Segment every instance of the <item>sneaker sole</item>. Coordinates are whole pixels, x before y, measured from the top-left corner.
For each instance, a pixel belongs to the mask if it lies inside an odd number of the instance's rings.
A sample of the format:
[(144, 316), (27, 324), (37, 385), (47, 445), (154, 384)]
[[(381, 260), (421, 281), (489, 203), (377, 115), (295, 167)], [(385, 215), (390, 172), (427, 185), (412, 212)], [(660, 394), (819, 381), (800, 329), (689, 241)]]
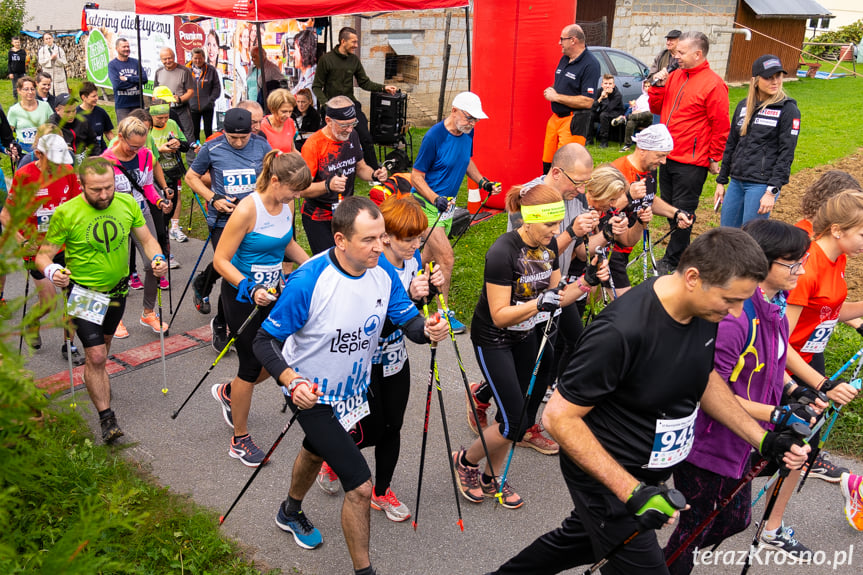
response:
[(409, 513), (405, 516), (400, 516), (392, 514), (389, 510), (383, 508), (377, 505), (372, 501), (370, 501), (370, 507), (376, 510), (383, 511), (388, 519), (394, 522), (403, 522), (410, 518), (411, 514)]
[[(517, 509), (523, 506), (525, 502), (522, 498), (517, 504), (512, 504), (505, 501), (499, 501), (500, 505), (505, 508), (510, 509)], [(483, 497), (486, 498), (496, 499), (496, 492), (492, 493), (487, 493), (483, 490)]]
[[(146, 323), (143, 319), (139, 319), (139, 323), (144, 326), (151, 328), (153, 332), (157, 334), (160, 333), (159, 329), (155, 328), (148, 323)], [(163, 332), (167, 338), (168, 335), (168, 330), (166, 329)]]
[(831, 477), (827, 475), (822, 474), (815, 471), (810, 472), (810, 477), (816, 477), (820, 479), (829, 483), (839, 483), (842, 477)]
[(223, 417), (226, 423), (233, 429), (234, 427), (233, 423), (229, 414), (232, 412), (228, 409), (225, 405), (220, 396), (218, 390), (221, 384), (214, 384), (211, 388), (211, 395), (218, 401), (220, 406), (222, 410)]
[(559, 445), (557, 449), (545, 449), (538, 446), (532, 443), (526, 441), (522, 441), (517, 443), (517, 447), (531, 448), (537, 451), (542, 454), (547, 455), (557, 455), (559, 452)]
[(231, 448), (229, 447), (228, 454), (233, 458), (237, 459), (246, 466), (251, 468), (255, 468), (259, 467), (261, 463), (247, 462), (243, 457), (243, 456), (237, 453)]
[(125, 334), (121, 335), (117, 335), (115, 331), (115, 333), (112, 337), (115, 339), (126, 339), (130, 337), (130, 335), (127, 330), (127, 332)]
[(323, 541), (317, 545), (313, 546), (307, 544), (301, 541), (296, 533), (289, 525), (285, 524), (279, 522), (278, 515), (275, 519), (276, 525), (282, 530), (289, 533), (293, 536), (295, 543), (302, 548), (311, 550), (316, 548), (321, 545), (322, 545)]
[(329, 495), (334, 496), (339, 492), (339, 481), (333, 482), (334, 487), (333, 490), (329, 490), (320, 480), (316, 479), (315, 483), (318, 485), (323, 492)]
[(111, 444), (118, 439), (124, 436), (124, 432), (117, 426), (107, 437), (103, 436), (103, 442), (106, 444)]
[[(771, 550), (784, 555), (789, 558), (793, 558), (795, 563), (801, 565), (805, 565), (810, 563), (812, 561), (801, 560), (800, 557), (801, 554), (789, 551), (780, 547), (777, 547), (765, 542), (761, 539), (759, 542), (759, 547), (767, 550)], [(812, 555), (806, 554), (804, 557)]]

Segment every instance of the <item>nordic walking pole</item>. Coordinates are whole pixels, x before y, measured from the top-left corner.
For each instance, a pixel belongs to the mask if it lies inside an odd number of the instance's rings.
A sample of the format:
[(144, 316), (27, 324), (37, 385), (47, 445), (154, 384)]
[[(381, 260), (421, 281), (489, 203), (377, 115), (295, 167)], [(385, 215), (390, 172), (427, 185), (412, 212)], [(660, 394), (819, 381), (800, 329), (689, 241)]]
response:
[[(772, 513), (779, 495), (781, 488), (790, 472), (790, 469), (780, 462), (779, 476), (772, 489), (770, 498), (766, 503), (762, 519), (758, 524), (757, 528), (750, 545), (749, 558), (753, 556), (753, 550), (758, 549), (760, 538), (765, 528), (767, 521)], [(794, 422), (787, 428), (793, 432), (801, 438), (807, 438), (804, 442), (805, 445), (811, 435), (809, 427), (802, 423), (798, 422)], [(745, 575), (751, 566), (751, 561), (746, 561), (741, 571), (741, 575)]]
[[(551, 317), (547, 320), (542, 339), (539, 348), (536, 360), (525, 396), (519, 420), (519, 430), (525, 426), (529, 403), (538, 374), (545, 348), (548, 342), (552, 327), (556, 325), (559, 315), (555, 316), (553, 311)], [(517, 443), (517, 439), (513, 438), (504, 471), (498, 485), (498, 489), (495, 496), (502, 505), (503, 490)], [(559, 290), (566, 286), (565, 281), (561, 280), (556, 289)]]
[(428, 233), (425, 238), (421, 243), (419, 250), (421, 254), (432, 233), (434, 229), (437, 225), (441, 218), (444, 212), (438, 212), (438, 216), (431, 227), (428, 229)]
[[(640, 529), (637, 529), (607, 552), (604, 556), (585, 571), (583, 575), (589, 575), (594, 573), (606, 565), (612, 558), (641, 533)], [(664, 496), (666, 500), (675, 510), (683, 510), (686, 506), (685, 498), (681, 492), (675, 489), (669, 489)]]
[[(450, 338), (453, 344), (459, 368), (468, 398), (468, 402), (475, 421), (479, 421), (477, 409), (470, 389), (470, 385), (462, 359), (455, 335), (452, 329), (449, 319), (449, 310), (442, 294), (438, 293), (439, 302), (444, 316), (448, 322)], [(498, 487), (497, 482), (498, 480), (493, 467), (484, 435), (482, 429), (479, 429), (479, 435), (485, 456), (487, 465), (492, 475), (496, 491)]]
[(212, 230), (211, 230), (207, 237), (200, 253), (190, 275), (186, 285), (183, 291), (169, 323), (169, 330), (172, 325), (175, 318), (179, 310), (187, 292), (191, 284), (195, 277), (195, 274), (212, 236)]
[(726, 496), (720, 500), (715, 509), (710, 513), (666, 560), (666, 565), (671, 566), (678, 558), (692, 543), (697, 537), (719, 514), (724, 508), (728, 506), (739, 493), (767, 466), (768, 462), (766, 459), (762, 459), (752, 467)]
[[(597, 249), (596, 251), (600, 256), (599, 266), (601, 266), (603, 262), (609, 262), (609, 258), (608, 253), (609, 249), (607, 245), (606, 247), (601, 249)], [(609, 268), (609, 276), (608, 280), (609, 286), (612, 292), (612, 299), (616, 300), (618, 296), (617, 295), (616, 289), (611, 271)]]
[[(815, 454), (815, 456), (810, 455), (805, 465), (806, 468), (799, 483), (797, 491), (799, 493), (808, 477), (816, 459), (826, 442), (834, 425), (840, 414), (843, 406), (835, 406), (824, 434), (820, 439), (816, 447), (812, 450)], [(851, 382), (852, 386), (859, 391), (861, 388), (861, 380), (856, 379)], [(822, 420), (822, 425), (830, 417), (826, 414)], [(850, 362), (845, 366), (850, 365)], [(833, 376), (838, 376), (838, 373)]]
[(173, 315), (172, 291), (173, 285), (171, 276), (172, 248), (170, 244), (170, 217), (166, 213), (164, 219), (165, 228), (166, 246), (168, 269), (167, 273), (169, 286), (168, 285), (169, 297), (169, 314)]
[(165, 330), (163, 329), (162, 316), (163, 312), (162, 307), (162, 289), (159, 285), (157, 292), (157, 300), (159, 312), (160, 331), (159, 329), (160, 342), (161, 360), (163, 375), (163, 387), (161, 390), (164, 395), (168, 393), (167, 382), (166, 358), (165, 347)]
[[(273, 444), (267, 452), (264, 459), (255, 469), (225, 514), (219, 517), (219, 525), (221, 526), (230, 513), (237, 504), (256, 477), (259, 472), (265, 465), (288, 431), (292, 426), (296, 420), (300, 410), (296, 410)], [(312, 392), (317, 391), (317, 383), (312, 386)]]
[[(452, 245), (452, 249), (454, 249), (466, 232), (473, 224), (477, 217), (482, 211), (486, 204), (488, 200), (492, 195), (490, 191), (486, 197), (481, 203), (478, 209), (473, 213), (468, 225), (456, 238)], [(500, 185), (500, 182), (491, 182), (496, 185)]]
[[(72, 337), (68, 332), (68, 326), (64, 324), (64, 337), (66, 341), (67, 349), (67, 356), (69, 376), (70, 388), (72, 399), (71, 398), (70, 408), (75, 409), (77, 408), (77, 404), (75, 396), (75, 390), (73, 368), (71, 347), (72, 345)], [(69, 321), (68, 308), (68, 300), (65, 289), (62, 290), (64, 305), (64, 316), (68, 323)]]
[[(436, 363), (435, 363), (437, 347), (431, 345), (430, 350), (431, 355), (429, 371), (429, 379), (426, 397), (426, 404), (423, 429), (417, 486), (417, 493), (414, 514), (412, 524), (415, 531), (417, 531), (423, 475), (428, 433), (428, 425), (430, 413), (430, 408), (434, 378), (434, 374), (436, 370)], [(427, 314), (427, 303), (424, 308)]]
[[(22, 313), (22, 324), (19, 339), (18, 353), (21, 354), (23, 346), (24, 334), (25, 330), (23, 325), (27, 309), (27, 302), (29, 294), (29, 281), (30, 277), (29, 270), (25, 267), (24, 271), (25, 273), (25, 284), (24, 301)], [(66, 349), (71, 358), (71, 348)]]
[[(458, 516), (457, 524), (463, 533), (464, 528), (454, 463), (452, 455), (451, 441), (447, 422), (442, 390), (436, 360), (432, 360), (432, 367), (441, 413), (441, 417), (444, 434), (447, 458), (451, 473), (452, 481)], [(436, 349), (438, 342), (430, 342), (431, 349)], [(424, 315), (428, 320), (428, 310), (427, 305), (424, 308)], [(437, 313), (437, 321), (442, 321)]]
[(234, 333), (223, 350), (219, 354), (200, 380), (177, 410), (171, 416), (172, 419), (176, 419), (180, 412), (207, 378), (222, 358), (230, 349), (233, 343), (243, 332), (260, 311), (260, 305), (255, 307), (235, 335)]

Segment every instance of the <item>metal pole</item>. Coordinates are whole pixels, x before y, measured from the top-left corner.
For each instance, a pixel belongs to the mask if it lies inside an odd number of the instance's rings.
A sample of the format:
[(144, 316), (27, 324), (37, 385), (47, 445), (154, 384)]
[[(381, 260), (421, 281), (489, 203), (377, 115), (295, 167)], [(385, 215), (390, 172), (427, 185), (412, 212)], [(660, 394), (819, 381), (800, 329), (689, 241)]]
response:
[(444, 53), (443, 68), (439, 99), (437, 121), (439, 122), (442, 120), (443, 116), (445, 93), (451, 49), (449, 42), (451, 23), (451, 13), (448, 11), (446, 21), (444, 45)]
[(470, 6), (465, 6), (464, 10), (465, 12), (465, 25), (467, 64), (467, 76), (468, 90), (471, 91), (471, 43), (470, 20)]
[(137, 40), (138, 83), (140, 94), (139, 96), (140, 108), (144, 109), (144, 88), (142, 74), (142, 58), (141, 35), (140, 18), (136, 13), (135, 21)]

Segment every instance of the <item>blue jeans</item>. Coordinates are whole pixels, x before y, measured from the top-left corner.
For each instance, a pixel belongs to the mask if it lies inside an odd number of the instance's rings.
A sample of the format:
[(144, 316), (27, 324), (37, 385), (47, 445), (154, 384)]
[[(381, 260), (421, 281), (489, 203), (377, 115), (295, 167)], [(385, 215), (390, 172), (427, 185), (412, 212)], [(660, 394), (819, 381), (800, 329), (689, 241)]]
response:
[(760, 218), (764, 219), (768, 218), (769, 214), (758, 214), (761, 199), (768, 185), (763, 183), (744, 182), (731, 178), (727, 186), (721, 212), (720, 226), (741, 227), (750, 220)]

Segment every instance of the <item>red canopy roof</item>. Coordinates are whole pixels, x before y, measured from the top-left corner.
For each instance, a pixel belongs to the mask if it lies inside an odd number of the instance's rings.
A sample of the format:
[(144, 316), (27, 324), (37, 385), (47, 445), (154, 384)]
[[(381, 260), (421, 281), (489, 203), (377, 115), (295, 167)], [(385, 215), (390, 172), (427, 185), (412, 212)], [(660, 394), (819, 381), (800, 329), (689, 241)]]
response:
[(298, 19), (370, 12), (374, 12), (462, 7), (468, 4), (467, 0), (305, 0), (173, 0), (135, 0), (135, 11), (139, 14), (185, 14), (250, 21), (265, 21), (294, 18)]

